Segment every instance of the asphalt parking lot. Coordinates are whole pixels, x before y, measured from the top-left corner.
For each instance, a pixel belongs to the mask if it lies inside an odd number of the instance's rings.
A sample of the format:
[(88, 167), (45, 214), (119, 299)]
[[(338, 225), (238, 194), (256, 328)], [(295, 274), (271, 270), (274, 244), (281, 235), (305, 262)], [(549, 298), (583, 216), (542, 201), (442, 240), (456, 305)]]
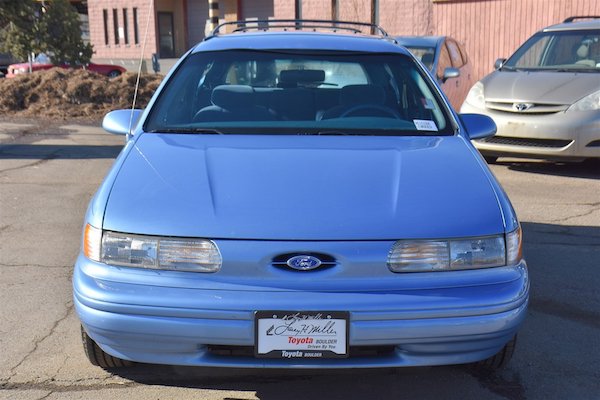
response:
[(153, 399), (417, 399), (600, 399), (600, 211), (600, 165), (560, 164), (519, 160), (503, 160), (492, 168), (511, 198), (522, 223), (525, 237), (525, 253), (531, 273), (532, 291), (528, 318), (521, 332), (515, 355), (508, 369), (492, 375), (481, 375), (464, 366), (346, 371), (290, 371), (230, 370), (141, 365), (116, 373), (110, 373), (88, 364), (80, 344), (79, 324), (73, 310), (71, 286), (72, 265), (79, 250), (81, 225), (88, 201), (122, 146), (123, 138), (104, 134), (99, 128), (75, 125), (54, 126), (0, 122), (0, 394), (0, 399), (98, 399), (102, 398)]

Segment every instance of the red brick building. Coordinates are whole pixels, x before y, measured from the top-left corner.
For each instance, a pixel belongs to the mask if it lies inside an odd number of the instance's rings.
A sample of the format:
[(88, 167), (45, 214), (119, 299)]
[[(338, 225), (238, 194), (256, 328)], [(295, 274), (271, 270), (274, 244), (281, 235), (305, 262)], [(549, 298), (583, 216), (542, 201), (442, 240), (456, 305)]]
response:
[[(379, 24), (392, 35), (451, 35), (465, 45), (473, 65), (476, 79), (491, 71), (495, 58), (509, 55), (529, 36), (545, 26), (559, 22), (572, 15), (600, 15), (600, 0), (337, 0), (339, 20), (345, 20), (369, 22), (371, 18), (371, 1), (375, 1)], [(148, 31), (144, 57), (148, 61), (154, 53), (162, 59), (175, 59), (204, 37), (209, 14), (209, 0), (88, 0), (90, 36), (95, 52), (95, 59), (123, 64), (134, 69), (141, 55), (147, 25)], [(332, 19), (332, 0), (301, 0), (299, 8), (295, 0), (219, 0), (220, 15), (222, 20), (231, 21), (245, 19), (293, 18), (299, 13), (305, 19)]]
[[(209, 11), (208, 0), (88, 0), (88, 7), (90, 38), (95, 50), (94, 59), (106, 62), (120, 63), (131, 69), (136, 68), (143, 51), (146, 62), (155, 54), (162, 60), (167, 59), (167, 67), (192, 46), (204, 38), (207, 27)], [(233, 21), (246, 18), (265, 19), (274, 17), (274, 0), (219, 0), (219, 5), (221, 21)]]

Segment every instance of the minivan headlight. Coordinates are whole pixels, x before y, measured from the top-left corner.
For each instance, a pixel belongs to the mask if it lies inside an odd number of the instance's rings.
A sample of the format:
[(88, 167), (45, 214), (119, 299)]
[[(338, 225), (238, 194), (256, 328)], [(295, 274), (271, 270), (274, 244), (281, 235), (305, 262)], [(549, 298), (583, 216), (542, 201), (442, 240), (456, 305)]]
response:
[(520, 228), (506, 235), (502, 235), (453, 240), (399, 240), (392, 247), (388, 255), (387, 266), (393, 272), (415, 272), (448, 271), (497, 267), (516, 264), (522, 259), (521, 246), (521, 235)]
[(87, 224), (84, 233), (83, 249), (85, 256), (93, 260), (111, 265), (152, 269), (197, 272), (216, 272), (220, 270), (222, 262), (222, 257), (215, 243), (209, 240), (186, 238), (169, 238), (127, 234), (100, 230)]
[(485, 108), (484, 85), (478, 80), (473, 86), (468, 93), (465, 102), (472, 106), (483, 109)]
[(579, 100), (570, 106), (566, 111), (585, 111), (600, 110), (600, 91), (596, 92), (591, 94)]

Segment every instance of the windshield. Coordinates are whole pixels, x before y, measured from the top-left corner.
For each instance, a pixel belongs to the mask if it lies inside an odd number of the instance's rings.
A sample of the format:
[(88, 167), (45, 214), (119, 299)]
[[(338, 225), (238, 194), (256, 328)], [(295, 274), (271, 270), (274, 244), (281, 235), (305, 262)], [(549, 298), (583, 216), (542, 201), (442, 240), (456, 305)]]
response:
[(502, 70), (554, 70), (559, 71), (600, 72), (600, 30), (594, 30), (582, 31), (540, 32), (529, 39), (503, 66)]
[(410, 50), (411, 53), (416, 57), (421, 60), (421, 61), (428, 69), (432, 70), (433, 63), (435, 58), (435, 48), (430, 47), (403, 46)]
[(172, 132), (256, 134), (435, 135), (450, 135), (454, 133), (447, 114), (436, 92), (411, 58), (400, 54), (384, 54), (345, 52), (311, 52), (229, 50), (214, 52), (199, 52), (188, 57), (171, 78), (152, 108), (144, 128), (148, 132)]

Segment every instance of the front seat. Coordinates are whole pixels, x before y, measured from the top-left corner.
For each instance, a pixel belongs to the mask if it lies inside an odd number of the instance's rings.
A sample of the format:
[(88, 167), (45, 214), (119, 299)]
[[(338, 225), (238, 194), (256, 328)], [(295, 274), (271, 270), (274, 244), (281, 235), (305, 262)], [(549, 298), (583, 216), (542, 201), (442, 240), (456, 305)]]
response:
[(198, 111), (194, 117), (194, 122), (200, 122), (241, 121), (271, 121), (276, 120), (275, 114), (267, 108), (256, 104), (257, 98), (255, 91), (251, 86), (243, 85), (221, 85), (214, 88), (211, 95), (211, 101), (212, 105), (205, 107)]

